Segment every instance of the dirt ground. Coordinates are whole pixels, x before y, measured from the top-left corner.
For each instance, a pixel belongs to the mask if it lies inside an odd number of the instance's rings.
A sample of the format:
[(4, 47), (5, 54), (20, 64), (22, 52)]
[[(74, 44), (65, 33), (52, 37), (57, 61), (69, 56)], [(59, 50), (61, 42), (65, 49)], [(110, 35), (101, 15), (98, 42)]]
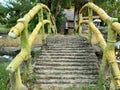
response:
[[(11, 47), (15, 47), (20, 45), (20, 38), (14, 39), (13, 39), (8, 36), (1, 38), (0, 39), (0, 46)], [(42, 43), (40, 35), (38, 35), (34, 43), (34, 45), (41, 45)], [(97, 44), (98, 42), (95, 35), (93, 34), (91, 43), (93, 44)], [(86, 36), (87, 36), (87, 33), (83, 34)], [(63, 36), (65, 35), (61, 35), (59, 34), (57, 35)]]
[[(11, 47), (15, 47), (20, 45), (20, 38), (14, 39), (13, 39), (8, 36), (5, 37), (1, 38), (0, 39), (0, 46)], [(38, 35), (34, 43), (34, 45), (41, 45), (42, 43), (41, 38), (40, 40), (40, 35)]]

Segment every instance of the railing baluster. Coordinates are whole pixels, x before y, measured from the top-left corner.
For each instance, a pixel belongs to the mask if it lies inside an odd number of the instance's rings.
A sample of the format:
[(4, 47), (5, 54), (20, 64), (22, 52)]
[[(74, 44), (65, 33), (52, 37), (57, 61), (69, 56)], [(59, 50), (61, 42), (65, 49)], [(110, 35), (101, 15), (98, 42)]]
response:
[(119, 89), (120, 87), (120, 72), (117, 61), (115, 54), (115, 46), (117, 33), (112, 29), (112, 23), (116, 21), (116, 19), (112, 18), (111, 18), (108, 23), (108, 35), (107, 42), (106, 53), (106, 57), (109, 65), (110, 65), (112, 73), (112, 76), (116, 86), (116, 89)]
[(44, 19), (43, 14), (43, 10), (42, 5), (38, 14), (39, 18), (39, 22), (42, 22), (42, 26), (40, 31), (41, 35), (41, 38), (43, 42), (45, 39), (45, 34), (43, 21)]
[[(88, 8), (89, 20), (89, 22), (93, 22), (92, 21), (93, 12), (91, 8)], [(92, 30), (91, 32), (90, 28), (89, 26), (89, 29), (88, 38), (91, 43), (92, 35)]]
[(80, 36), (82, 33), (82, 24), (81, 23), (83, 19), (82, 14), (79, 14), (79, 18), (78, 27), (77, 31), (78, 30)]
[[(53, 33), (51, 31), (51, 23), (50, 23), (47, 28), (48, 28), (48, 34), (49, 34)], [(50, 20), (50, 12), (48, 12), (47, 15), (47, 20), (51, 21)]]
[[(15, 27), (14, 27), (10, 30), (9, 34), (12, 38), (16, 38), (20, 36), (21, 44), (21, 51), (13, 60), (8, 66), (7, 69), (8, 70), (10, 74), (10, 78), (11, 90), (27, 90), (27, 89), (22, 83), (22, 82), (26, 84), (26, 80), (28, 79), (28, 75), (32, 72), (31, 57), (31, 48), (35, 39), (37, 36), (40, 30), (41, 32), (42, 40), (44, 41), (45, 39), (44, 24), (48, 23), (49, 24), (48, 29), (50, 34), (51, 32), (51, 27), (52, 29), (51, 25), (53, 25), (53, 28), (56, 29), (56, 27), (54, 21), (52, 21), (51, 13), (50, 12), (49, 8), (45, 5), (41, 4), (37, 4), (36, 6), (27, 13), (24, 17), (24, 18), (19, 19)], [(29, 38), (29, 41), (28, 38), (28, 24), (31, 20), (38, 12), (39, 17), (39, 21), (37, 25), (32, 33)], [(25, 65), (24, 68), (25, 66), (24, 70), (25, 68), (22, 78), (25, 80), (21, 80), (21, 76), (20, 67), (23, 62), (25, 62)], [(43, 8), (45, 8), (48, 12), (48, 14), (47, 19), (49, 20), (44, 20), (43, 13)], [(53, 32), (55, 32), (54, 29)]]

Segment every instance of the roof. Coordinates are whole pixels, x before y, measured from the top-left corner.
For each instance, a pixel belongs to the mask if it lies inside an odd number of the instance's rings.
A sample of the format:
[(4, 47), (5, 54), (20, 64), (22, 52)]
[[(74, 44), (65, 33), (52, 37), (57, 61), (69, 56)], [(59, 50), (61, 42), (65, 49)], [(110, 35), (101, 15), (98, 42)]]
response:
[(64, 13), (67, 20), (73, 21), (74, 19), (74, 10), (68, 9), (64, 9), (63, 13)]
[[(73, 21), (74, 19), (74, 10), (68, 9), (64, 9), (63, 14), (65, 14), (66, 19), (69, 21)], [(94, 19), (100, 18), (100, 16), (93, 16), (93, 20)], [(89, 17), (88, 16), (84, 16), (83, 19), (88, 19)], [(77, 16), (76, 19), (77, 21)]]

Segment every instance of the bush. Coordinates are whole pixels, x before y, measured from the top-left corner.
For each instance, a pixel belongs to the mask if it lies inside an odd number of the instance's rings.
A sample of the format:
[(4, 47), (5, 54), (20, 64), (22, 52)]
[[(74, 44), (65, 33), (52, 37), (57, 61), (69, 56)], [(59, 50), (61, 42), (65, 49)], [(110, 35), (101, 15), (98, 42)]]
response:
[(7, 70), (6, 72), (6, 67), (8, 64), (8, 62), (0, 62), (0, 70), (1, 68), (0, 73), (0, 90), (9, 90), (9, 83), (8, 85), (9, 82), (9, 78)]

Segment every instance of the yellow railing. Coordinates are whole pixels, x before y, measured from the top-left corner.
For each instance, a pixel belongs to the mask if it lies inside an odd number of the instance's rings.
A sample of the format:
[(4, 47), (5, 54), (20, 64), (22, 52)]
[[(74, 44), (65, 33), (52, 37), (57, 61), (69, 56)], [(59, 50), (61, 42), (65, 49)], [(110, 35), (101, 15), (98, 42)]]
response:
[[(24, 74), (24, 79), (25, 79), (29, 76), (26, 76), (31, 72), (32, 68), (31, 62), (30, 57), (31, 59), (31, 48), (38, 34), (41, 33), (42, 38), (41, 38), (43, 42), (45, 39), (45, 35), (44, 24), (48, 24), (48, 31), (49, 35), (50, 33), (54, 32), (52, 33), (57, 33), (56, 30), (56, 26), (49, 9), (46, 5), (40, 3), (38, 4), (34, 7), (22, 18), (18, 20), (16, 25), (12, 28), (11, 29), (9, 33), (9, 36), (13, 38), (16, 38), (20, 36), (21, 44), (21, 49), (20, 53), (16, 56), (8, 66), (7, 69), (7, 71), (9, 71), (10, 76), (11, 90), (27, 90), (27, 87), (21, 83), (26, 80), (22, 80), (21, 79), (21, 72), (20, 67), (23, 62), (25, 62), (25, 69), (26, 67)], [(38, 24), (36, 26), (30, 36), (28, 36), (28, 26), (29, 22), (33, 19), (36, 14), (38, 14), (39, 20)], [(46, 15), (47, 13), (47, 18), (48, 19), (44, 20), (43, 13), (43, 9), (45, 9), (47, 11)], [(52, 29), (52, 32), (51, 31)]]
[[(112, 74), (112, 81), (114, 82), (116, 89), (120, 89), (120, 73), (117, 61), (115, 54), (115, 47), (117, 32), (120, 36), (120, 25), (117, 20), (116, 18), (113, 18), (107, 15), (107, 13), (96, 5), (91, 2), (90, 2), (86, 4), (81, 8), (81, 9), (79, 13), (78, 23), (76, 28), (79, 33), (79, 34), (83, 34), (81, 33), (82, 31), (82, 23), (88, 23), (89, 27), (89, 32), (88, 37), (90, 42), (92, 38), (92, 33), (94, 33), (102, 49), (103, 53), (102, 63), (101, 63), (99, 76), (98, 85), (98, 90), (104, 90), (101, 87), (103, 86), (106, 78), (107, 72), (108, 74), (108, 69), (111, 68)], [(93, 11), (97, 13), (104, 22), (108, 25), (108, 30), (107, 41), (107, 43), (104, 39), (100, 31), (97, 29), (92, 20), (93, 12)], [(85, 8), (89, 8), (88, 9), (89, 20), (83, 20), (82, 15), (83, 11)]]

